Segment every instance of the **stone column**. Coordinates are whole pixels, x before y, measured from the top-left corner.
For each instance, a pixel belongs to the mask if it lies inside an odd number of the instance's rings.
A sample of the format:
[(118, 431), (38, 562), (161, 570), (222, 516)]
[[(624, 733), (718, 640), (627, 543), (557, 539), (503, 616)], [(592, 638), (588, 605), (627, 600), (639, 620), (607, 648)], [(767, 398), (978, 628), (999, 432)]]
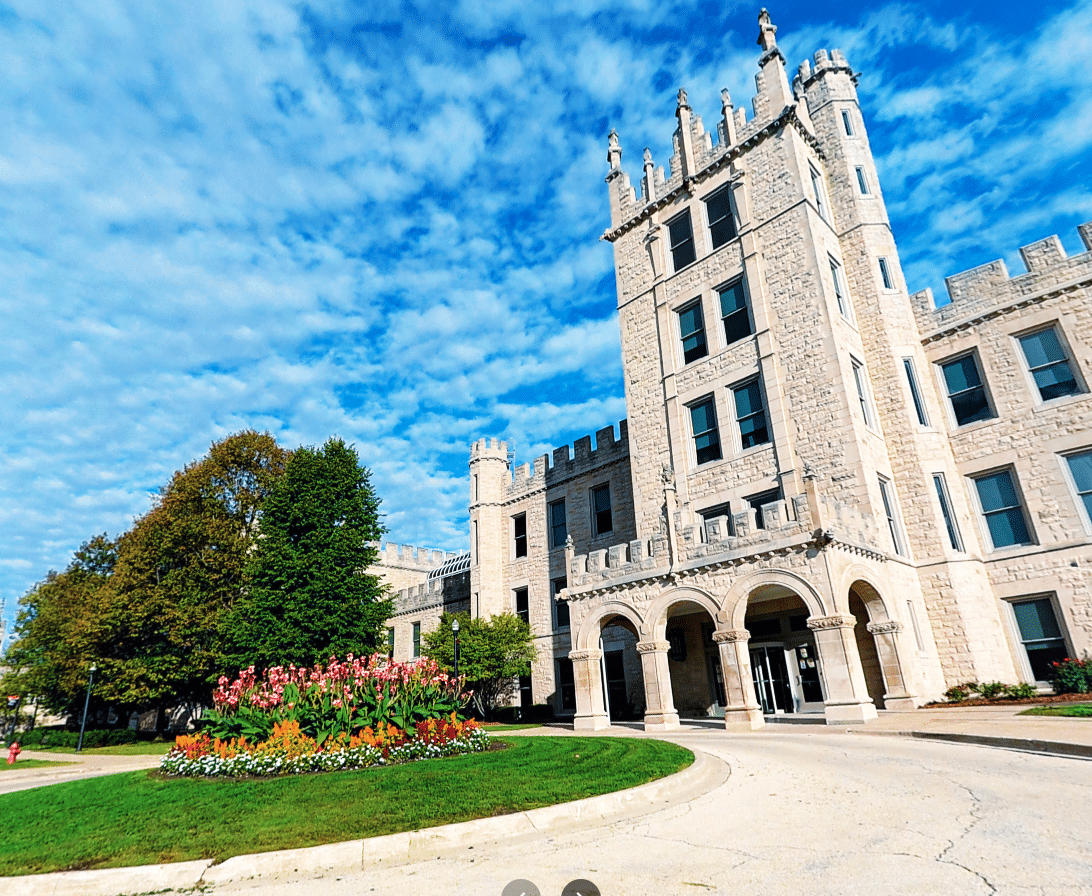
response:
[(636, 648), (641, 658), (644, 683), (645, 703), (644, 730), (649, 731), (665, 731), (680, 728), (679, 717), (673, 705), (667, 654), (670, 645), (667, 640), (638, 642)]
[(825, 718), (828, 725), (861, 723), (877, 718), (877, 711), (868, 694), (854, 634), (856, 619), (851, 615), (833, 615), (826, 617), (813, 617), (808, 620), (808, 628), (813, 630), (825, 692)]
[(600, 660), (604, 653), (598, 649), (570, 651), (569, 656), (573, 663), (574, 669), (575, 695), (577, 706), (574, 722), (574, 730), (600, 730), (610, 726), (610, 721), (605, 709)]
[(885, 709), (893, 711), (912, 711), (917, 708), (917, 701), (914, 694), (910, 690), (901, 660), (901, 652), (899, 648), (898, 635), (902, 628), (899, 622), (891, 620), (867, 624), (867, 629), (873, 636), (886, 688), (884, 699)]
[(749, 632), (745, 630), (714, 631), (712, 638), (718, 645), (727, 702), (724, 718), (726, 730), (754, 730), (765, 726), (764, 716), (756, 698), (749, 655)]

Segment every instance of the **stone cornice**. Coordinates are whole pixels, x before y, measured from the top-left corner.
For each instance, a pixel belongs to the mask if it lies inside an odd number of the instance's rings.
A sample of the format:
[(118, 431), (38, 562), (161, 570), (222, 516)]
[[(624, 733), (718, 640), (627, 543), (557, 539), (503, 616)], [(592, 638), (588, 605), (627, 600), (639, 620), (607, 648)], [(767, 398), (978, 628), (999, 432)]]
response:
[(877, 634), (896, 633), (902, 630), (902, 624), (893, 620), (888, 620), (872, 623), (868, 623), (866, 627), (871, 634)]
[(811, 631), (844, 628), (853, 628), (856, 623), (856, 617), (849, 615), (845, 615), (838, 614), (825, 617), (815, 617), (809, 618), (807, 622), (808, 627)]
[(700, 171), (689, 177), (684, 177), (681, 183), (673, 189), (645, 206), (635, 215), (615, 228), (606, 231), (599, 239), (613, 242), (645, 221), (661, 209), (669, 205), (682, 195), (692, 193), (695, 187), (712, 176), (734, 160), (787, 126), (793, 126), (821, 159), (826, 159), (817, 138), (810, 132), (797, 113), (795, 105), (790, 105), (768, 123), (744, 140), (729, 148), (719, 157)]
[(670, 648), (670, 644), (667, 640), (657, 641), (638, 642), (635, 649), (642, 654), (660, 652), (667, 652)]
[(747, 630), (719, 630), (712, 633), (713, 640), (717, 643), (724, 643), (745, 642), (749, 640), (751, 633)]
[(570, 651), (569, 658), (574, 661), (591, 660), (598, 660), (602, 658), (603, 652), (598, 649), (586, 649), (588, 650)]

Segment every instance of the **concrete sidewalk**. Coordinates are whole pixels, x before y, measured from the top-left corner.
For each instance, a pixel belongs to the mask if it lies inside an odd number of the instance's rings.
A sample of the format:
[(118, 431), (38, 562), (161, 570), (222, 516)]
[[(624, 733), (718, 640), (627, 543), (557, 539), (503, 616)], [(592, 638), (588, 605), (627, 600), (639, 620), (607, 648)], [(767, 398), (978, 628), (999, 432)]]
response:
[[(158, 767), (161, 757), (153, 755), (132, 756), (99, 755), (87, 753), (58, 753), (45, 751), (23, 750), (14, 769), (5, 769), (0, 775), (0, 794), (9, 793), (53, 784), (118, 773)], [(58, 765), (22, 769), (18, 768), (19, 763), (27, 760), (43, 760), (59, 763)]]

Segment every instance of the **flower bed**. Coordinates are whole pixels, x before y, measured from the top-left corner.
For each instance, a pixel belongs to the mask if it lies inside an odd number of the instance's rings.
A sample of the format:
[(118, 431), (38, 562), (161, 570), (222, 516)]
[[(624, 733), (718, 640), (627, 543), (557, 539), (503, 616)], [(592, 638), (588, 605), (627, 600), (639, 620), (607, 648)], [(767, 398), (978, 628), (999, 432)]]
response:
[(396, 664), (377, 654), (365, 659), (348, 656), (343, 663), (333, 658), (325, 668), (273, 667), (259, 680), (252, 667), (242, 671), (234, 683), (222, 676), (214, 693), (214, 710), (207, 715), (205, 728), (196, 735), (181, 735), (159, 766), (168, 774), (186, 776), (265, 776), (363, 768), (487, 750), (488, 738), (475, 722), (458, 719), (458, 708), (464, 698), (457, 682), (431, 660)]

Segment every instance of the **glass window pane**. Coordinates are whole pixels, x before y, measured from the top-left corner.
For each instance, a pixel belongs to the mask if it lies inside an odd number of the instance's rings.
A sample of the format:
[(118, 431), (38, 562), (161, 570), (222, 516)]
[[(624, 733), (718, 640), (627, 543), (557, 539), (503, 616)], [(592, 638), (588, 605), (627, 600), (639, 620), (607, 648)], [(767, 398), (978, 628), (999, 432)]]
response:
[(968, 355), (955, 361), (943, 365), (944, 376), (950, 395), (975, 387), (982, 385), (976, 362), (973, 355)]
[(1034, 379), (1043, 400), (1074, 394), (1078, 391), (1078, 386), (1067, 361), (1062, 361), (1033, 372)]
[(711, 401), (708, 401), (691, 408), (693, 429), (695, 433), (703, 433), (713, 428), (715, 424), (713, 417), (713, 406)]
[(979, 388), (970, 390), (959, 395), (950, 397), (957, 424), (961, 426), (981, 420), (989, 419), (994, 416), (988, 404), (984, 388)]
[(737, 416), (741, 418), (762, 409), (762, 405), (757, 382), (753, 382), (734, 390)]
[(1056, 638), (1061, 638), (1061, 633), (1049, 598), (1012, 604), (1021, 635), (1022, 640), (1027, 641)]
[(742, 309), (746, 309), (747, 305), (746, 296), (742, 279), (732, 284), (720, 292), (721, 312), (723, 316)]
[(1018, 502), (1010, 475), (1006, 470), (996, 474), (977, 479), (976, 483), (982, 508), (986, 513), (1015, 506)]
[(1051, 328), (1019, 338), (1030, 367), (1035, 368), (1057, 361), (1063, 360), (1065, 356), (1054, 328)]
[(1001, 511), (988, 515), (987, 520), (992, 542), (995, 548), (1024, 544), (1030, 541), (1021, 510), (1018, 508)]
[(1081, 454), (1068, 456), (1067, 461), (1077, 489), (1081, 493), (1092, 491), (1092, 452), (1086, 452)]

